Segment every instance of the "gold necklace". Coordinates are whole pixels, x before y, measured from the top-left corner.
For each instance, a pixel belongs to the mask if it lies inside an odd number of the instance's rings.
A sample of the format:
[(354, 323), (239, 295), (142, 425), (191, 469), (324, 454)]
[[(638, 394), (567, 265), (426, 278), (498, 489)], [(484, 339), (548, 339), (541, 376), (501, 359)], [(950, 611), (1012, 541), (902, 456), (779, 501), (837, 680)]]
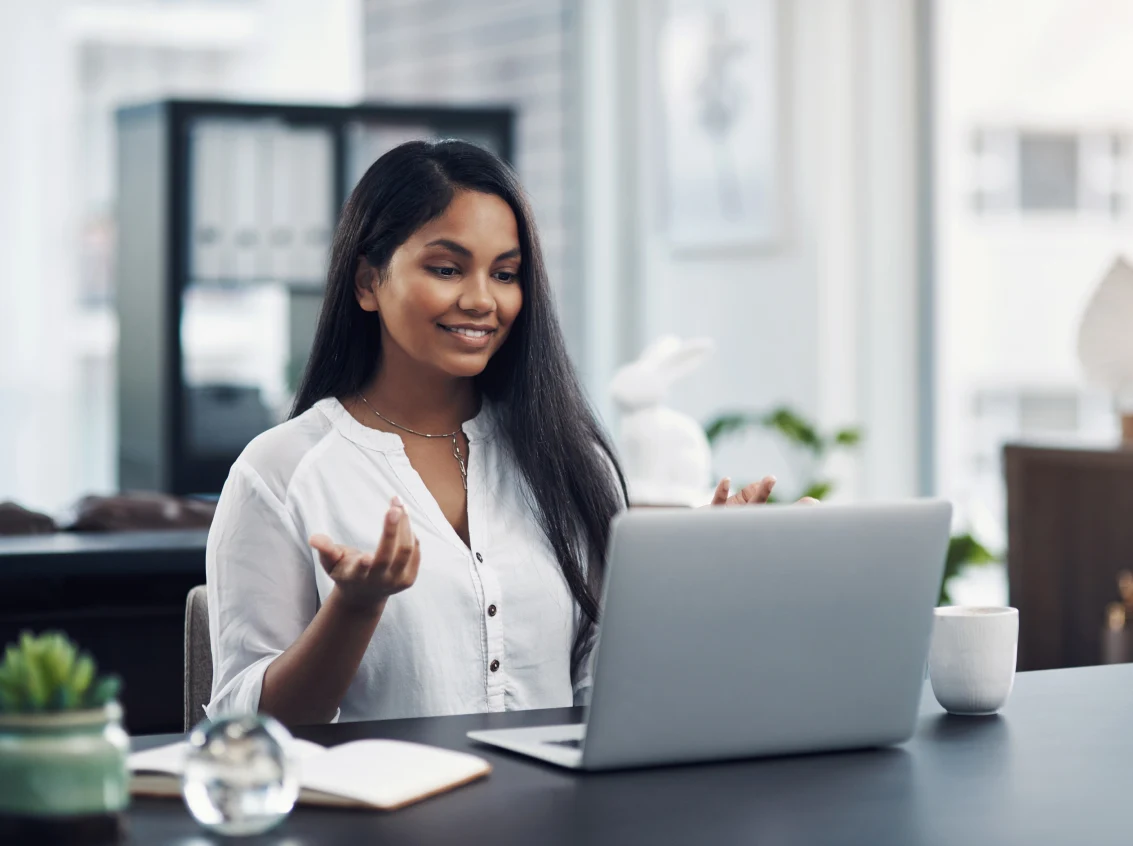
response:
[(432, 434), (420, 432), (398, 423), (390, 419), (376, 410), (360, 392), (356, 395), (376, 416), (388, 424), (413, 435), (429, 439), (446, 438), (451, 438), (453, 454), (458, 464), (462, 479), (464, 490), (468, 490), (466, 462), (460, 451), (458, 437), (463, 430), (459, 428), (453, 432), (441, 434)]

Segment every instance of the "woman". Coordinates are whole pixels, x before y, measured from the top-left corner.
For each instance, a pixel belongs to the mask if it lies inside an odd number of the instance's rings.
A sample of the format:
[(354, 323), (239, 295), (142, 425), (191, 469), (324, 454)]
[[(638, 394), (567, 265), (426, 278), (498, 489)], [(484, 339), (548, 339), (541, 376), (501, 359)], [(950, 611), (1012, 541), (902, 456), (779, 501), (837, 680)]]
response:
[[(214, 668), (213, 696), (207, 713), (263, 710), (291, 724), (565, 706), (586, 697), (609, 523), (625, 502), (625, 484), (608, 440), (587, 404), (567, 356), (530, 207), (510, 170), (490, 154), (465, 142), (407, 143), (381, 157), (362, 178), (344, 208), (332, 248), (326, 296), (307, 370), (290, 420), (254, 439), (234, 465), (221, 496), (208, 543), (207, 572)], [(716, 503), (766, 501), (773, 480), (767, 479), (728, 499), (726, 479), (717, 492)]]

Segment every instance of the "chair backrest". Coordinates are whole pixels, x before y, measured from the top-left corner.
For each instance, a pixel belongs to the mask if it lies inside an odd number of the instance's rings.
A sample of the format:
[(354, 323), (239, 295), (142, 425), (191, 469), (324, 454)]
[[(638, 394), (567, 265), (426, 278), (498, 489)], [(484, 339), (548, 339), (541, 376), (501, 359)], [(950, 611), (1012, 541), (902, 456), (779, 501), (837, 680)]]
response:
[(187, 732), (205, 717), (204, 708), (211, 699), (213, 672), (206, 587), (202, 585), (190, 590), (186, 603), (184, 642), (184, 727)]

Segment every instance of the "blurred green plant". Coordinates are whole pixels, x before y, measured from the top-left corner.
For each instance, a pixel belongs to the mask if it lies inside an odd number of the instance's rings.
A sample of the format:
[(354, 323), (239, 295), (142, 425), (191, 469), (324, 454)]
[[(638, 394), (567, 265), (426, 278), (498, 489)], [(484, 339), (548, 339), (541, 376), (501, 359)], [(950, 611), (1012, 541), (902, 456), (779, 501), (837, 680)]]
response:
[[(791, 445), (810, 455), (814, 460), (817, 466), (821, 467), (831, 452), (837, 449), (850, 449), (859, 445), (863, 437), (860, 427), (846, 427), (831, 433), (822, 433), (812, 424), (790, 408), (782, 406), (765, 413), (753, 412), (731, 412), (719, 415), (706, 425), (705, 432), (711, 446), (715, 447), (721, 439), (755, 429), (769, 431), (779, 435)], [(807, 496), (822, 500), (833, 491), (833, 481), (827, 478), (819, 478), (811, 481), (795, 499)]]
[[(714, 449), (722, 439), (755, 430), (770, 432), (782, 438), (792, 447), (811, 457), (817, 470), (818, 477), (808, 482), (796, 499), (807, 496), (822, 500), (834, 491), (834, 481), (823, 474), (824, 463), (831, 453), (839, 449), (854, 449), (862, 442), (864, 435), (861, 427), (845, 427), (829, 433), (820, 432), (816, 426), (788, 407), (780, 406), (768, 412), (736, 411), (720, 414), (705, 425), (705, 433), (710, 444)], [(995, 562), (999, 559), (970, 533), (961, 533), (950, 538), (938, 604), (951, 604), (948, 583), (966, 566)]]
[(950, 580), (960, 572), (965, 566), (986, 564), (995, 562), (999, 559), (970, 533), (962, 533), (951, 537), (946, 557), (944, 574), (938, 600), (939, 605), (951, 604), (952, 600), (948, 588)]
[(25, 630), (17, 644), (8, 644), (0, 670), (0, 713), (33, 713), (99, 709), (116, 698), (120, 688), (120, 679), (114, 675), (98, 676), (96, 663), (90, 655), (82, 652), (61, 632), (47, 632), (37, 636)]

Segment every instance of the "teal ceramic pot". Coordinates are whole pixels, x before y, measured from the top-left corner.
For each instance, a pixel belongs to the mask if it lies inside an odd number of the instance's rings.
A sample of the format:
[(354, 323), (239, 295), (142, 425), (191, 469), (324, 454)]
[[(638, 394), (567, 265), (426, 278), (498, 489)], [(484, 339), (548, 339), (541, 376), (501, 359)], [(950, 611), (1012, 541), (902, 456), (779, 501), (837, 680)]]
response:
[(122, 710), (116, 702), (101, 709), (70, 712), (27, 714), (0, 714), (0, 842), (38, 842), (44, 838), (74, 842), (111, 842), (121, 834), (123, 812), (129, 801), (127, 759), (130, 741), (122, 726)]

